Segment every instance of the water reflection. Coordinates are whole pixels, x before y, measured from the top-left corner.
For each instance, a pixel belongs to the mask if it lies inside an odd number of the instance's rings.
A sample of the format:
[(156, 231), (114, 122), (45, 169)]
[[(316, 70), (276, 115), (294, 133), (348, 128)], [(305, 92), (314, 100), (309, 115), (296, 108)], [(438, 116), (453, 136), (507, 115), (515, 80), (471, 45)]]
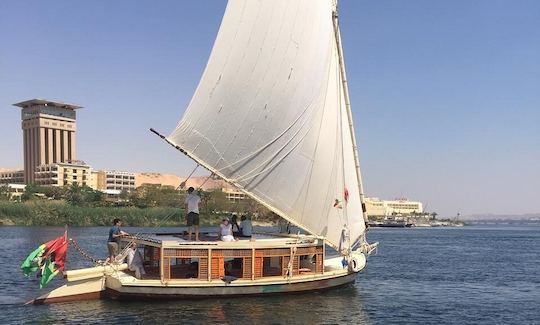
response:
[(54, 323), (58, 322), (69, 323), (140, 323), (167, 324), (172, 323), (195, 324), (203, 323), (226, 324), (244, 323), (255, 324), (332, 324), (342, 323), (370, 324), (368, 316), (363, 306), (363, 300), (354, 284), (339, 289), (325, 292), (300, 294), (294, 295), (247, 298), (162, 301), (149, 301), (143, 302), (129, 301), (100, 300), (81, 302), (64, 303), (42, 306), (25, 306), (26, 310), (30, 313), (29, 318), (20, 318), (39, 323)]

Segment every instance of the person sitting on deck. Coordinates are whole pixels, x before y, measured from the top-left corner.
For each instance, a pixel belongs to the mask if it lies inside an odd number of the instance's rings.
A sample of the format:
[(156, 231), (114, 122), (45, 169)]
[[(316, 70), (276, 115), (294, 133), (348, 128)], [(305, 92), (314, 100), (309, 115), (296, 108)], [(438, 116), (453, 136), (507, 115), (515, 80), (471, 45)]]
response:
[(241, 218), (240, 228), (241, 232), (241, 235), (239, 236), (246, 237), (251, 237), (252, 235), (252, 224), (250, 219), (246, 219), (248, 218), (244, 215)]
[(238, 223), (237, 220), (238, 219), (236, 214), (233, 214), (230, 222), (232, 229), (234, 237), (235, 236), (239, 236), (241, 235), (241, 231)]
[(224, 218), (222, 223), (220, 226), (219, 238), (220, 240), (229, 242), (230, 241), (235, 241), (235, 239), (233, 236), (232, 230), (232, 226), (230, 223), (228, 218)]
[(135, 271), (135, 276), (137, 279), (141, 279), (143, 275), (147, 274), (146, 273), (144, 269), (143, 262), (143, 258), (140, 251), (137, 249), (137, 245), (136, 243), (132, 243), (131, 247), (129, 248), (127, 258), (127, 262), (129, 270), (134, 271)]
[(282, 218), (279, 217), (277, 224), (279, 232), (285, 234), (289, 234), (291, 233), (290, 228), (290, 223), (286, 220)]
[(115, 259), (116, 255), (118, 255), (120, 238), (125, 235), (128, 235), (128, 233), (121, 230), (120, 227), (122, 225), (122, 221), (116, 217), (113, 221), (113, 225), (110, 229), (109, 232), (108, 245), (107, 243), (109, 255), (108, 261), (113, 262)]

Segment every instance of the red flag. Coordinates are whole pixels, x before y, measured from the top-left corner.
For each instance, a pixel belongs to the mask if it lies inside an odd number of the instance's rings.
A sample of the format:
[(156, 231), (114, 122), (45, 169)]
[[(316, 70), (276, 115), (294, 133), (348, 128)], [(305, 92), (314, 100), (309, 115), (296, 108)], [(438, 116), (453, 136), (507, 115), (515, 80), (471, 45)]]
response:
[(349, 193), (347, 187), (345, 187), (344, 190), (344, 198), (347, 203), (349, 198)]
[(56, 238), (41, 245), (27, 257), (21, 266), (23, 273), (27, 276), (31, 273), (41, 270), (40, 288), (42, 288), (46, 285), (59, 273), (64, 269), (68, 246), (67, 231), (66, 231), (63, 236)]
[(49, 258), (54, 252), (54, 259), (53, 261), (56, 265), (58, 270), (60, 271), (64, 269), (68, 246), (67, 233), (66, 231), (65, 234), (62, 236), (47, 242), (45, 244), (46, 247), (43, 256), (44, 259)]

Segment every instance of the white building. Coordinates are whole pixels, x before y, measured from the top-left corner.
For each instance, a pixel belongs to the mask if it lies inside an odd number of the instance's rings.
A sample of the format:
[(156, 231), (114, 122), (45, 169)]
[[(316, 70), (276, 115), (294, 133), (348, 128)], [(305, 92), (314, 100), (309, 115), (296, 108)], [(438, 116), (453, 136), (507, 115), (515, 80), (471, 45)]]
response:
[(223, 189), (222, 187), (222, 192), (224, 192), (228, 200), (234, 202), (238, 202), (245, 199), (246, 198), (246, 194), (243, 192), (235, 188), (231, 187), (224, 187)]
[(106, 185), (106, 189), (109, 190), (120, 190), (120, 191), (124, 190), (131, 191), (135, 189), (135, 174), (130, 172), (114, 171), (105, 171)]
[(24, 170), (0, 170), (0, 184), (24, 184)]
[(93, 174), (94, 179), (96, 179), (96, 189), (101, 190), (116, 190), (121, 191), (125, 190), (128, 192), (130, 192), (136, 188), (136, 178), (135, 173), (120, 171), (113, 171), (94, 171)]
[(367, 213), (370, 216), (381, 216), (402, 215), (419, 214), (423, 213), (423, 206), (421, 202), (410, 201), (406, 199), (386, 200), (382, 200), (378, 198), (365, 198)]
[(35, 184), (42, 186), (66, 186), (74, 184), (78, 184), (80, 186), (91, 186), (91, 167), (82, 161), (70, 161), (66, 162), (42, 165), (35, 167), (35, 172), (33, 177)]
[(25, 190), (26, 186), (25, 184), (2, 184), (1, 186), (5, 186), (7, 189), (7, 193), (9, 200), (13, 200), (20, 201), (23, 194)]

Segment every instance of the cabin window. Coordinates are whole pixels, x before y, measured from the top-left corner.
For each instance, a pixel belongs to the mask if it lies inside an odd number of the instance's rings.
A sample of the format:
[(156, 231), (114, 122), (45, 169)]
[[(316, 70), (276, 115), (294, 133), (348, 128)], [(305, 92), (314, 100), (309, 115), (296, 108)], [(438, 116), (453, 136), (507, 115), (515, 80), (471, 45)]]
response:
[(257, 278), (272, 276), (281, 276), (286, 274), (291, 252), (290, 248), (275, 248), (273, 249), (257, 249), (255, 252), (255, 263), (254, 268), (255, 272), (254, 277)]
[(224, 265), (225, 275), (233, 276), (237, 278), (242, 278), (243, 276), (243, 269), (244, 259), (242, 258), (227, 258), (225, 259), (224, 260)]
[(219, 279), (225, 276), (233, 276), (237, 278), (251, 279), (252, 275), (252, 256), (251, 258), (252, 250), (238, 249), (236, 250), (212, 250), (211, 275), (211, 279)]
[(164, 250), (163, 265), (163, 272), (162, 277), (165, 282), (172, 279), (207, 279), (208, 273), (208, 250), (194, 249), (172, 249), (166, 248)]
[(273, 256), (271, 257), (264, 257), (263, 260), (263, 277), (270, 276), (281, 276), (283, 272), (283, 257), (279, 256)]
[(293, 274), (303, 274), (316, 273), (320, 274), (324, 272), (324, 249), (321, 245), (316, 247), (308, 247), (298, 248), (296, 255), (297, 259), (293, 262), (294, 266)]
[(199, 262), (200, 264), (199, 258), (170, 258), (170, 279), (182, 279), (199, 278)]
[(315, 273), (317, 268), (316, 267), (316, 255), (302, 255), (300, 256), (299, 257), (299, 273), (302, 274), (311, 273)]
[(146, 277), (155, 277), (159, 278), (160, 274), (160, 250), (158, 247), (148, 246), (144, 246), (144, 266), (146, 274)]

